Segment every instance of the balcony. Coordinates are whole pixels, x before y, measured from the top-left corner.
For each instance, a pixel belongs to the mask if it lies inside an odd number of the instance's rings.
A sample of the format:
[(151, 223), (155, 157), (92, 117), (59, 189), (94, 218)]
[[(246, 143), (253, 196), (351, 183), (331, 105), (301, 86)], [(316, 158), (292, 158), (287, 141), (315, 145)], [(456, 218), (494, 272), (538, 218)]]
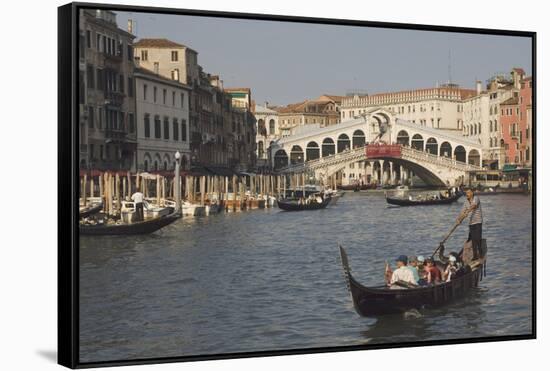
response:
[(105, 130), (105, 138), (107, 143), (112, 143), (114, 142), (119, 143), (123, 143), (127, 141), (128, 131), (124, 129), (119, 129), (109, 128)]
[(122, 106), (123, 102), (124, 102), (125, 94), (118, 92), (112, 91), (108, 91), (106, 92), (105, 93), (105, 104), (107, 105), (119, 107)]
[(105, 64), (118, 65), (122, 62), (123, 58), (122, 54), (121, 53), (113, 54), (103, 53), (104, 59)]

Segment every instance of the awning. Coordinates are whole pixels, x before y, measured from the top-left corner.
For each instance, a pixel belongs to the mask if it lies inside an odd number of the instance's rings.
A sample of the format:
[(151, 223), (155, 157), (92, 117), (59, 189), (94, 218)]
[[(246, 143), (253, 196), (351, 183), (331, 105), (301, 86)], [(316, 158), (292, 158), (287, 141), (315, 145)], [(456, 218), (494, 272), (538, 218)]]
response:
[(503, 167), (502, 171), (505, 172), (509, 172), (518, 170), (517, 169), (517, 165), (509, 164), (505, 164)]

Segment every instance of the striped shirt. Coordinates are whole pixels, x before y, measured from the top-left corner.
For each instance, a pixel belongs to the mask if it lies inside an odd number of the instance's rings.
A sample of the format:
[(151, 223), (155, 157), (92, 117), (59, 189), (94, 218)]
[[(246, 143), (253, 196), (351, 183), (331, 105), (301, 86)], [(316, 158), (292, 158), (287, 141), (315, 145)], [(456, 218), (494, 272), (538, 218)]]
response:
[(481, 224), (483, 221), (481, 204), (478, 196), (474, 196), (471, 202), (467, 199), (465, 200), (464, 205), (461, 212), (465, 213), (467, 209), (471, 206), (475, 204), (476, 208), (470, 212), (470, 218), (469, 225)]

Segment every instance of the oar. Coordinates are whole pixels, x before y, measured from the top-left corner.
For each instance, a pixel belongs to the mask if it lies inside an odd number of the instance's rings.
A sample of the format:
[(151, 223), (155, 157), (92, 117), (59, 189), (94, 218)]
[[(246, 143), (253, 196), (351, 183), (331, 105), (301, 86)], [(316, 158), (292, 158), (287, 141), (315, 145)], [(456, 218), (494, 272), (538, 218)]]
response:
[(438, 251), (444, 246), (444, 244), (455, 230), (459, 226), (466, 216), (467, 215), (464, 215), (457, 221), (448, 233), (444, 238), (439, 244), (439, 245), (436, 249), (431, 256), (433, 258)]

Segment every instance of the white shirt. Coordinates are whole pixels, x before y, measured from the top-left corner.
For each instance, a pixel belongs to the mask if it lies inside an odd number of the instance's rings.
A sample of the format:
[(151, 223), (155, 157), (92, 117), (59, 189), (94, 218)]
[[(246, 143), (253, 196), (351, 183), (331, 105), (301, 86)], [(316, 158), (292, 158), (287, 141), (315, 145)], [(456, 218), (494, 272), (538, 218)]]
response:
[(394, 271), (391, 278), (390, 283), (391, 284), (392, 284), (398, 281), (404, 281), (404, 282), (412, 284), (417, 285), (417, 283), (414, 278), (414, 276), (411, 270), (406, 266), (402, 266)]
[(144, 196), (143, 193), (139, 192), (135, 192), (131, 197), (132, 200), (136, 203), (143, 203)]

